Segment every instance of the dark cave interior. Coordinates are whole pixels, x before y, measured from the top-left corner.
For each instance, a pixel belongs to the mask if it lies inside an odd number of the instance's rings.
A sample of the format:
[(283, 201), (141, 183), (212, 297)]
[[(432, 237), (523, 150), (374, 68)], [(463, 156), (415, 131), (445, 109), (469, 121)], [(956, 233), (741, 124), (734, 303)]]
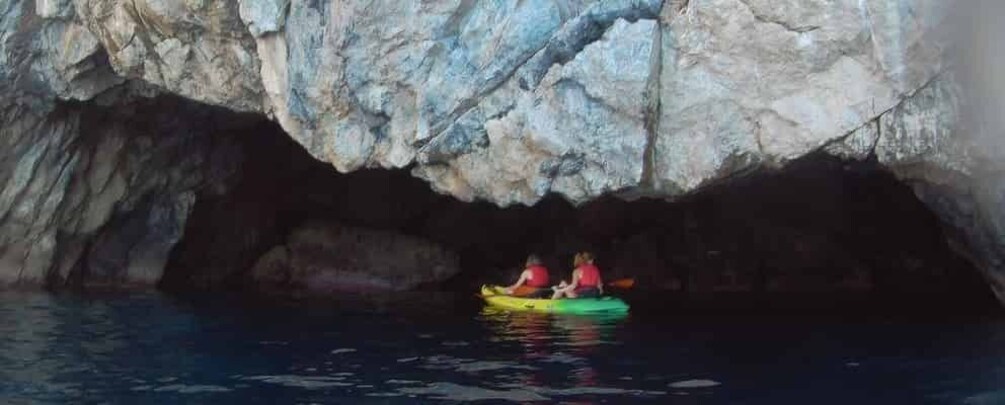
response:
[(197, 201), (181, 242), (174, 248), (160, 288), (170, 291), (214, 289), (248, 290), (248, 269), (271, 247), (282, 242), (294, 227), (313, 219), (418, 236), (458, 253), (461, 271), (450, 279), (422, 286), (423, 290), (473, 291), (482, 283), (509, 283), (517, 274), (528, 253), (540, 254), (556, 277), (567, 277), (575, 251), (592, 250), (607, 279), (635, 277), (638, 285), (631, 293), (641, 304), (649, 297), (685, 297), (691, 302), (727, 302), (719, 297), (757, 297), (758, 303), (779, 301), (778, 297), (804, 297), (822, 307), (843, 305), (840, 297), (883, 297), (888, 302), (937, 307), (992, 304), (994, 300), (977, 269), (949, 248), (937, 217), (916, 198), (910, 188), (872, 162), (846, 162), (824, 155), (813, 155), (791, 163), (784, 170), (750, 175), (673, 202), (651, 199), (625, 201), (610, 196), (576, 207), (553, 195), (532, 206), (497, 207), (485, 202), (466, 203), (436, 193), (406, 170), (366, 170), (341, 175), (329, 165), (316, 160), (274, 124), (263, 121), (245, 130), (219, 135), (239, 138), (244, 149), (240, 177), (226, 194), (203, 193)]

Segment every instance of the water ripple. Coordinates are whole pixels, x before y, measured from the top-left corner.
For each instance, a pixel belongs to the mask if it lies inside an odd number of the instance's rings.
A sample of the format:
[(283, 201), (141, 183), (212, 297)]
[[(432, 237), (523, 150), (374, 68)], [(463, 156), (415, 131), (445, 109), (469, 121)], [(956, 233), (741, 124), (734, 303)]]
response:
[(294, 375), (265, 375), (263, 376), (253, 376), (243, 377), (242, 380), (250, 381), (254, 381), (291, 387), (310, 389), (316, 389), (334, 387), (348, 387), (356, 385), (352, 383), (345, 382), (343, 377), (316, 376)]
[(398, 389), (402, 394), (427, 395), (432, 399), (459, 401), (504, 400), (517, 402), (538, 401), (545, 401), (549, 398), (528, 390), (522, 389), (497, 390), (474, 386), (469, 386), (447, 382), (434, 382), (424, 387), (404, 388)]

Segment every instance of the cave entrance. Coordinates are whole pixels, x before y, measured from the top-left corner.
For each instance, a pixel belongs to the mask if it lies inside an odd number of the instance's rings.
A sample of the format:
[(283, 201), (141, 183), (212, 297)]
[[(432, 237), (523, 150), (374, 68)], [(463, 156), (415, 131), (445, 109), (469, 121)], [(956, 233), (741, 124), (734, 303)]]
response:
[[(823, 155), (807, 157), (778, 172), (751, 175), (674, 202), (649, 199), (626, 201), (608, 196), (576, 208), (559, 198), (549, 197), (532, 207), (499, 208), (485, 202), (465, 203), (436, 193), (405, 170), (366, 170), (344, 175), (313, 159), (274, 124), (262, 121), (250, 130), (221, 136), (240, 137), (243, 156), (239, 177), (226, 192), (199, 196), (183, 238), (173, 251), (160, 286), (170, 290), (198, 288), (342, 288), (394, 286), (401, 279), (411, 288), (474, 291), (481, 283), (504, 283), (515, 278), (527, 253), (539, 253), (556, 277), (568, 277), (571, 257), (578, 251), (593, 251), (607, 279), (635, 277), (638, 287), (631, 294), (642, 306), (665, 307), (665, 301), (653, 301), (652, 297), (685, 297), (723, 303), (722, 297), (759, 297), (757, 302), (772, 302), (774, 297), (811, 297), (829, 306), (844, 297), (884, 297), (908, 305), (938, 302), (939, 308), (956, 305), (994, 305), (994, 298), (976, 270), (949, 248), (937, 218), (900, 182), (871, 162), (848, 163)], [(398, 266), (398, 262), (452, 260), (457, 268), (434, 271)], [(313, 238), (338, 239), (301, 248), (291, 245)], [(327, 228), (352, 229), (327, 234)], [(313, 283), (303, 280), (322, 273)]]

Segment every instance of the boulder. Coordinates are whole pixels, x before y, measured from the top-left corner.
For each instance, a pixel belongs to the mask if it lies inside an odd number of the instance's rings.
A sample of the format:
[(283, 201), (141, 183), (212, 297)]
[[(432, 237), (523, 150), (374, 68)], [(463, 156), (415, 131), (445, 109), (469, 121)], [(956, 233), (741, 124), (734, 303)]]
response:
[(399, 291), (413, 289), (427, 283), (440, 282), (460, 272), (457, 255), (440, 246), (420, 238), (387, 231), (350, 227), (324, 222), (312, 222), (299, 227), (292, 232), (284, 245), (275, 247), (260, 258), (250, 272), (251, 280), (263, 289), (287, 288), (317, 291), (338, 291), (355, 292), (378, 291)]

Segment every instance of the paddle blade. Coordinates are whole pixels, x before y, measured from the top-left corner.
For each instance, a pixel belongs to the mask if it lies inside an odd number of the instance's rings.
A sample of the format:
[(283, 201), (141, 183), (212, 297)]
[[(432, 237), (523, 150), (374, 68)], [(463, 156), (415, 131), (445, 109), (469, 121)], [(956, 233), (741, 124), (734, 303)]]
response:
[(626, 278), (622, 279), (618, 279), (608, 283), (608, 285), (612, 287), (623, 288), (631, 288), (634, 286), (635, 282), (634, 278)]

